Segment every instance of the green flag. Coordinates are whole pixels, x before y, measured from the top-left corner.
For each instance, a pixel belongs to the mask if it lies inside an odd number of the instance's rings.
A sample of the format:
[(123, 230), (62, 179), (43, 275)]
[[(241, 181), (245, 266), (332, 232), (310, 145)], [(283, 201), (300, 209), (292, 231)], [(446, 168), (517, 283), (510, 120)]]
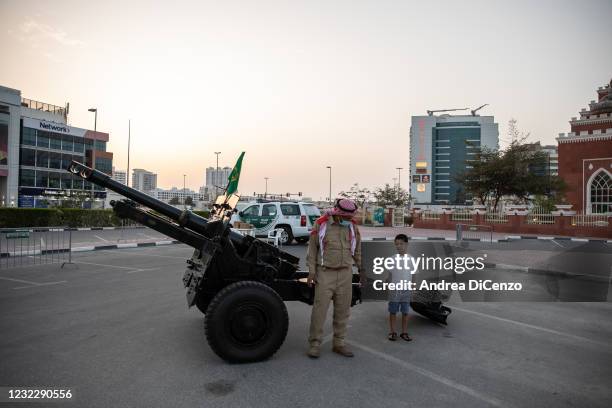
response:
[(237, 161), (233, 169), (228, 178), (228, 184), (226, 194), (229, 196), (237, 191), (238, 185), (241, 169), (243, 157), (246, 152), (242, 152)]

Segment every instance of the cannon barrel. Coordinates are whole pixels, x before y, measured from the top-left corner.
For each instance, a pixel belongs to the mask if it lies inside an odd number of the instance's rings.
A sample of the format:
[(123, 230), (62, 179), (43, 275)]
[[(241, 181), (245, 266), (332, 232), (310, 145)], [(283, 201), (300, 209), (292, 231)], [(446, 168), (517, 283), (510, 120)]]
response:
[[(74, 174), (78, 175), (84, 179), (97, 185), (106, 188), (170, 218), (175, 221), (181, 226), (192, 230), (205, 236), (209, 234), (206, 233), (208, 220), (193, 213), (186, 210), (182, 211), (174, 207), (137, 190), (127, 186), (114, 180), (108, 175), (76, 161), (72, 161), (69, 167), (69, 171)], [(234, 241), (239, 243), (243, 241), (243, 236), (235, 231), (230, 231), (230, 238)]]

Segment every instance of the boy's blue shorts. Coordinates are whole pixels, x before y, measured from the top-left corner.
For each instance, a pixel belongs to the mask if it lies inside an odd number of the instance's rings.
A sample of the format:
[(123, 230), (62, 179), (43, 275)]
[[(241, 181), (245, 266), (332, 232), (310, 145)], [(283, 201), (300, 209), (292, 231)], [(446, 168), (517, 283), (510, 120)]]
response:
[(407, 302), (388, 302), (388, 310), (390, 314), (395, 314), (399, 312), (397, 311), (401, 311), (402, 314), (408, 314), (409, 307), (409, 303)]

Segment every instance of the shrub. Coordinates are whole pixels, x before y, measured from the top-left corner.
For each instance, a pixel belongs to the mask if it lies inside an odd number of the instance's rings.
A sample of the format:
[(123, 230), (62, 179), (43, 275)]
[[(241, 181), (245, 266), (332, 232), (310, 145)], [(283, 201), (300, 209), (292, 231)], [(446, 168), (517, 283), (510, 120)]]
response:
[(48, 208), (44, 209), (36, 208), (0, 208), (0, 228), (41, 227), (100, 227), (117, 226), (121, 225), (121, 220), (116, 216), (112, 210), (93, 209), (61, 208)]

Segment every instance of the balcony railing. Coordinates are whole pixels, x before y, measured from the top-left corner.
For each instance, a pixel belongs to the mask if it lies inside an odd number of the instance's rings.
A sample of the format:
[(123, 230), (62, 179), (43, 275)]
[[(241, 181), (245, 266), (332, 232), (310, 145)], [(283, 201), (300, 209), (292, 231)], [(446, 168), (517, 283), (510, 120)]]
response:
[(67, 114), (66, 108), (46, 103), (25, 98), (21, 98), (21, 106), (26, 107), (32, 109), (53, 113), (59, 115), (66, 116)]

